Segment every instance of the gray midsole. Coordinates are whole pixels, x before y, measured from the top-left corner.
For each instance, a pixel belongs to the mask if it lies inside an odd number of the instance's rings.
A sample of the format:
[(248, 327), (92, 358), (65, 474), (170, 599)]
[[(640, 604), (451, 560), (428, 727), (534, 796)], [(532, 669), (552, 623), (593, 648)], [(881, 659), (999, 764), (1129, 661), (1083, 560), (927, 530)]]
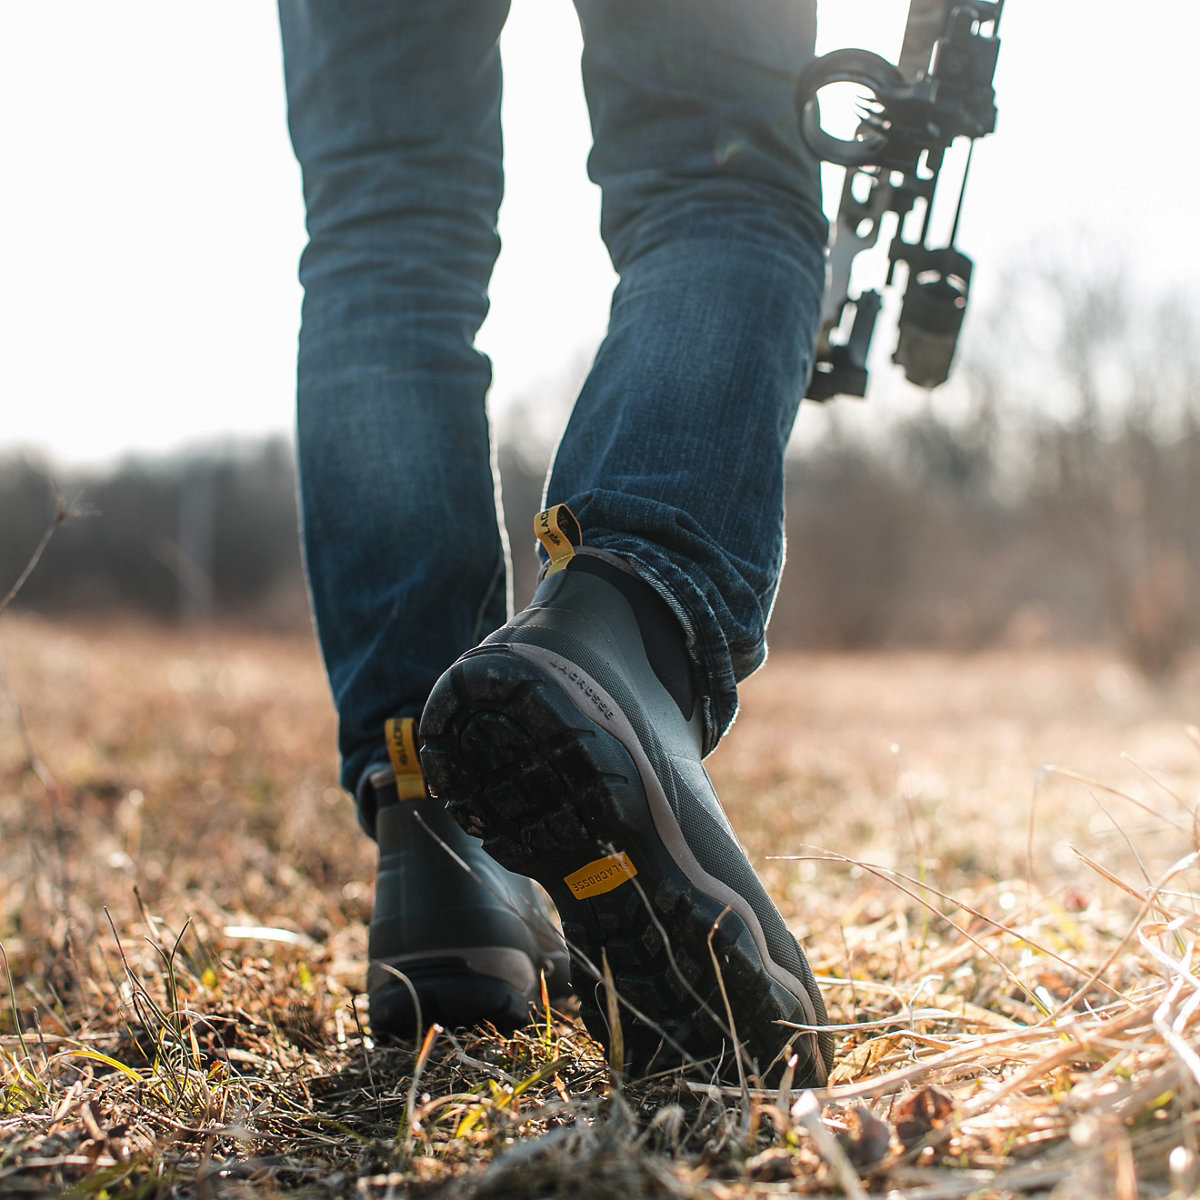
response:
[(395, 978), (384, 968), (391, 967), (403, 974), (403, 965), (438, 958), (459, 959), (475, 974), (496, 979), (507, 984), (523, 995), (535, 996), (539, 977), (534, 965), (527, 954), (514, 948), (490, 946), (471, 946), (442, 950), (427, 950), (407, 955), (393, 956), (371, 961), (372, 973), (382, 977)]
[[(526, 643), (509, 643), (508, 648), (537, 667), (557, 686), (557, 679), (566, 665), (586, 681), (589, 690), (579, 687), (561, 689), (582, 714), (616, 737), (632, 757), (648, 800), (655, 829), (671, 857), (694, 887), (727, 906), (740, 917), (749, 929), (768, 975), (795, 996), (803, 1008), (809, 1024), (817, 1025), (816, 1013), (804, 983), (770, 956), (761, 923), (749, 902), (725, 883), (705, 871), (694, 855), (673, 812), (660, 782), (630, 722), (616, 702), (601, 685), (580, 669), (578, 665), (545, 648)], [(597, 721), (597, 698), (603, 702), (604, 723)], [(823, 1075), (823, 1057), (818, 1053), (815, 1058)]]

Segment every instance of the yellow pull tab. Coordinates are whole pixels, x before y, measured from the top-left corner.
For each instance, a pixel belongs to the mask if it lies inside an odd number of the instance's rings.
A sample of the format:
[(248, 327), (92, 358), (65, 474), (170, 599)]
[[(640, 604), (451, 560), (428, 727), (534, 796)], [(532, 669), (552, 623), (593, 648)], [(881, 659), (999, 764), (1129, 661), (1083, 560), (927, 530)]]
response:
[(395, 775), (399, 801), (405, 801), (425, 798), (426, 790), (418, 752), (416, 736), (416, 721), (411, 717), (389, 719), (385, 726), (385, 736), (389, 755)]
[(583, 542), (580, 527), (572, 511), (564, 504), (559, 504), (539, 512), (534, 519), (534, 533), (550, 558), (547, 574), (563, 569), (574, 554), (576, 548)]

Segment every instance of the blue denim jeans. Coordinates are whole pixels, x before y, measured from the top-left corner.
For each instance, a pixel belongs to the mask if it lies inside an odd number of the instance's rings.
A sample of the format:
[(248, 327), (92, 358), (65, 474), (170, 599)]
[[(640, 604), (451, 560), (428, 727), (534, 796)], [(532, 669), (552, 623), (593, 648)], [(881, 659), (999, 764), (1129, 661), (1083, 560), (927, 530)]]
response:
[[(381, 735), (386, 717), (418, 714), (434, 681), (455, 658), (507, 619), (506, 552), (485, 409), (491, 364), (474, 346), (498, 249), (496, 219), (502, 192), (499, 37), (509, 0), (280, 0), (290, 131), (303, 174), (309, 240), (299, 266), (304, 295), (298, 366), (298, 434), (303, 536), (317, 627), (339, 717), (344, 784), (351, 790), (386, 758)], [(571, 506), (590, 545), (623, 556), (669, 602), (685, 627), (705, 702), (709, 750), (735, 716), (737, 683), (760, 664), (782, 556), (783, 451), (809, 374), (824, 278), (825, 222), (820, 209), (818, 168), (799, 143), (793, 104), (794, 79), (814, 52), (814, 0), (575, 0), (584, 33), (583, 78), (594, 134), (588, 172), (602, 190), (602, 234), (619, 276), (608, 330), (559, 444), (547, 486), (547, 501)]]

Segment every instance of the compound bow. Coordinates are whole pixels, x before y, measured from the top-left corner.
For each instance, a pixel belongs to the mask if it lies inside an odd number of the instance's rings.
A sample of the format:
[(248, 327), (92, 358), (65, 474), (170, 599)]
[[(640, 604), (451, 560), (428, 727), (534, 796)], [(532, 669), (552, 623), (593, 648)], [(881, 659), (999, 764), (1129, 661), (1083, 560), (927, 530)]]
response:
[[(912, 383), (931, 389), (947, 380), (969, 295), (972, 261), (954, 246), (974, 140), (995, 130), (996, 110), (993, 80), (999, 45), (998, 28), (1004, 0), (912, 0), (898, 65), (862, 49), (840, 49), (816, 59), (802, 72), (796, 91), (802, 138), (816, 156), (847, 168), (828, 262), (829, 275), (809, 399), (823, 401), (839, 395), (865, 396), (867, 384), (867, 354), (883, 299), (875, 289), (850, 297), (852, 263), (858, 253), (876, 245), (886, 215), (895, 215), (885, 287), (894, 284), (897, 264), (904, 263), (907, 277), (894, 359)], [(930, 246), (933, 199), (948, 148), (959, 137), (971, 139), (947, 244)], [(836, 138), (821, 127), (817, 93), (828, 85), (846, 82), (861, 85), (872, 97), (860, 107), (860, 123), (852, 140)], [(917, 223), (918, 235), (906, 241), (905, 229)]]

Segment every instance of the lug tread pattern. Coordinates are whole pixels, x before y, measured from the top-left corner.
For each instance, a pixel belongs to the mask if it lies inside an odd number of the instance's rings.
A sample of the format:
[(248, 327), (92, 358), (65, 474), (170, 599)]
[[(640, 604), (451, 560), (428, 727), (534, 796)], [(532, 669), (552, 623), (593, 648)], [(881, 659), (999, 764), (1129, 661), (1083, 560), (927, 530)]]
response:
[[(766, 974), (752, 935), (740, 917), (692, 885), (656, 837), (636, 767), (623, 745), (585, 717), (552, 678), (500, 645), (464, 658), (441, 679), (427, 703), (422, 724), (422, 761), (430, 787), (465, 831), (482, 839), (484, 849), (509, 870), (533, 877), (546, 888), (557, 906), (572, 955), (571, 976), (586, 1027), (605, 1047), (612, 1047), (600, 963), (608, 962), (619, 1001), (626, 1069), (635, 1075), (694, 1064), (701, 1077), (738, 1081), (736, 1058), (727, 1030), (728, 1017), (711, 956), (716, 955), (747, 1072), (770, 1086), (783, 1070), (779, 1054), (789, 1037), (778, 1021), (806, 1022), (801, 1001)], [(564, 876), (613, 849), (628, 850), (639, 870), (636, 878), (609, 892), (579, 900), (564, 883)], [(809, 1038), (798, 1037), (796, 1086), (815, 1081)]]

